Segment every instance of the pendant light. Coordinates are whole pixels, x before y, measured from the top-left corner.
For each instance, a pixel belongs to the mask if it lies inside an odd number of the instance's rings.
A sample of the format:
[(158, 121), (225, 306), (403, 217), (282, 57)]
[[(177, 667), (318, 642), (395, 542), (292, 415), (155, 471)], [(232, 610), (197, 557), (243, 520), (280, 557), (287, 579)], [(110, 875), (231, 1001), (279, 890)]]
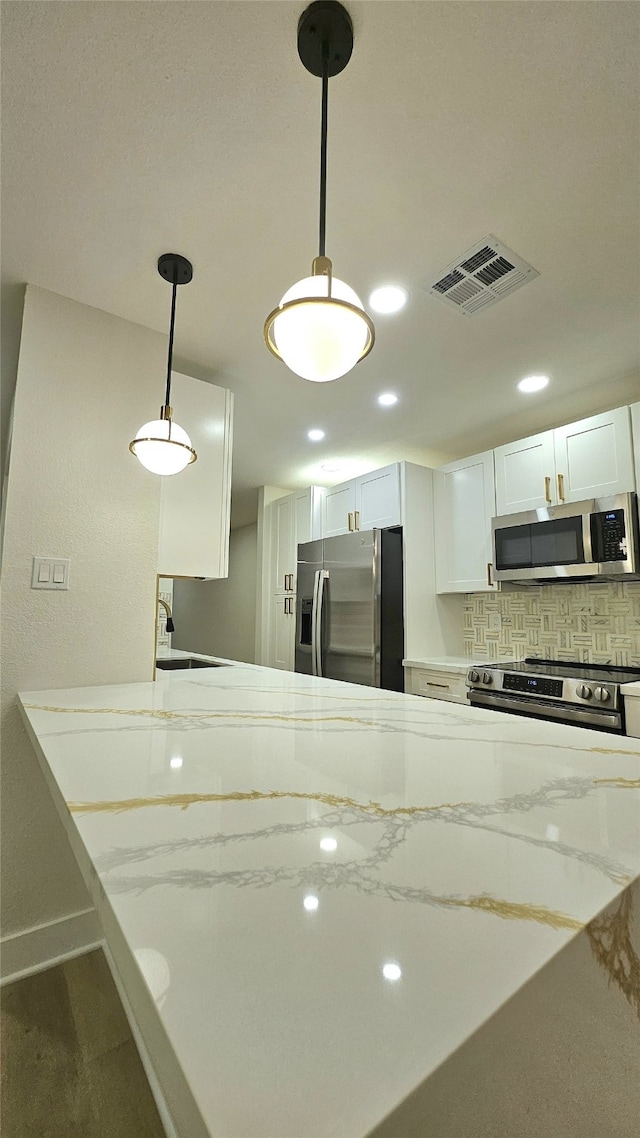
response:
[(349, 14), (337, 0), (316, 0), (301, 15), (298, 26), (298, 53), (303, 64), (310, 73), (322, 79), (319, 254), (312, 262), (311, 276), (297, 282), (284, 295), (279, 305), (267, 318), (264, 328), (265, 341), (270, 351), (300, 377), (317, 382), (331, 381), (347, 373), (370, 352), (375, 340), (374, 326), (357, 294), (346, 284), (333, 275), (332, 262), (325, 254), (328, 79), (342, 71), (350, 60), (353, 44), (353, 30)]
[(187, 465), (196, 461), (197, 455), (188, 435), (172, 418), (173, 410), (170, 404), (171, 375), (175, 319), (177, 287), (190, 282), (193, 274), (192, 264), (185, 258), (175, 253), (162, 254), (158, 261), (158, 273), (172, 285), (172, 295), (165, 402), (160, 411), (160, 419), (146, 423), (139, 429), (136, 437), (129, 445), (129, 449), (139, 460), (145, 468), (158, 475), (172, 475), (184, 469)]

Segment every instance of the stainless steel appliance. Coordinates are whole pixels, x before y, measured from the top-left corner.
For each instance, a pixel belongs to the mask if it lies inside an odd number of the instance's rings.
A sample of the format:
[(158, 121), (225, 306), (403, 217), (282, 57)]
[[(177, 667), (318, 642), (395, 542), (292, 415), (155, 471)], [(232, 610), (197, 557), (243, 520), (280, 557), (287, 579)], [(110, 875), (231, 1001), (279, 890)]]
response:
[(352, 533), (298, 545), (295, 671), (397, 691), (405, 689), (402, 662), (404, 652), (402, 550), (402, 529), (396, 527)]
[(638, 533), (638, 514), (636, 493), (629, 493), (497, 517), (492, 520), (493, 576), (497, 582), (570, 581), (587, 577), (615, 579), (640, 577), (640, 543)]
[(528, 658), (522, 661), (471, 667), (466, 675), (470, 704), (511, 713), (558, 721), (621, 734), (625, 732), (624, 713), (624, 700), (620, 689), (621, 685), (640, 680), (640, 670), (626, 667)]

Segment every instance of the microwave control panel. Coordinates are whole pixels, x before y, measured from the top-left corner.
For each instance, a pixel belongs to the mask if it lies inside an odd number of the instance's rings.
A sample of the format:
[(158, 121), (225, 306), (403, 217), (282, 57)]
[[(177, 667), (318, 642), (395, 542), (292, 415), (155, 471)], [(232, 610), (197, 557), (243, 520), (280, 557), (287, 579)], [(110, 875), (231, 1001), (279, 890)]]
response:
[(594, 560), (598, 562), (613, 562), (627, 560), (627, 547), (624, 510), (618, 509), (592, 514), (592, 540)]

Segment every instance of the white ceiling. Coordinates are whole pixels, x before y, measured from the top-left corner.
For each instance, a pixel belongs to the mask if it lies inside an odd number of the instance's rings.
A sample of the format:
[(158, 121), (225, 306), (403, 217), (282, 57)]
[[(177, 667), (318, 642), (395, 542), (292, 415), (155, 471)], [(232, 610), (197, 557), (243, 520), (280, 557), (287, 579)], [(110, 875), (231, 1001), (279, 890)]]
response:
[[(154, 268), (160, 252), (178, 251), (194, 261), (194, 281), (179, 294), (175, 349), (180, 365), (235, 391), (234, 523), (250, 520), (257, 485), (329, 484), (403, 456), (424, 462), (459, 456), (640, 396), (639, 9), (638, 3), (348, 0), (356, 35), (348, 70), (330, 82), (327, 250), (335, 269), (365, 300), (373, 286), (392, 280), (407, 285), (411, 300), (401, 315), (376, 318), (377, 340), (372, 355), (345, 378), (319, 386), (298, 379), (268, 354), (262, 339), (263, 321), (291, 283), (308, 273), (317, 242), (320, 82), (305, 71), (297, 56), (296, 27), (305, 1), (75, 2), (4, 0), (3, 19), (3, 278), (7, 287), (7, 390), (19, 324), (21, 286), (27, 281), (163, 332), (168, 326), (170, 292)], [(491, 232), (539, 271), (540, 278), (471, 319), (451, 310), (423, 290), (450, 261)], [(516, 379), (533, 372), (551, 374), (552, 383), (543, 395), (524, 397), (515, 390)], [(398, 392), (398, 406), (382, 412), (374, 400), (383, 389)], [(341, 473), (322, 476), (317, 466), (334, 457), (346, 463)], [(315, 425), (327, 430), (325, 443), (309, 444), (305, 431)]]

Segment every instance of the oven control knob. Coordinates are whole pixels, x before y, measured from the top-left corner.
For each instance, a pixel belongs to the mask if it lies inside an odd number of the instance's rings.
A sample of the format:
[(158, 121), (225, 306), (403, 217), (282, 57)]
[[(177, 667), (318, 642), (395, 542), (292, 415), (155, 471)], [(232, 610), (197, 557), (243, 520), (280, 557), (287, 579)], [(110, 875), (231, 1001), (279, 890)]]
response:
[(482, 682), (486, 684), (491, 684), (492, 682), (492, 676), (489, 672), (485, 671), (482, 676)]
[(610, 691), (606, 688), (601, 686), (597, 686), (594, 691), (594, 696), (597, 701), (602, 702), (607, 702), (610, 698)]
[(588, 685), (584, 684), (579, 684), (576, 689), (576, 694), (581, 698), (586, 700), (591, 698), (592, 693), (592, 689)]
[(474, 669), (471, 669), (468, 674), (468, 678), (471, 683), (475, 683), (479, 681), (480, 677), (478, 671)]

